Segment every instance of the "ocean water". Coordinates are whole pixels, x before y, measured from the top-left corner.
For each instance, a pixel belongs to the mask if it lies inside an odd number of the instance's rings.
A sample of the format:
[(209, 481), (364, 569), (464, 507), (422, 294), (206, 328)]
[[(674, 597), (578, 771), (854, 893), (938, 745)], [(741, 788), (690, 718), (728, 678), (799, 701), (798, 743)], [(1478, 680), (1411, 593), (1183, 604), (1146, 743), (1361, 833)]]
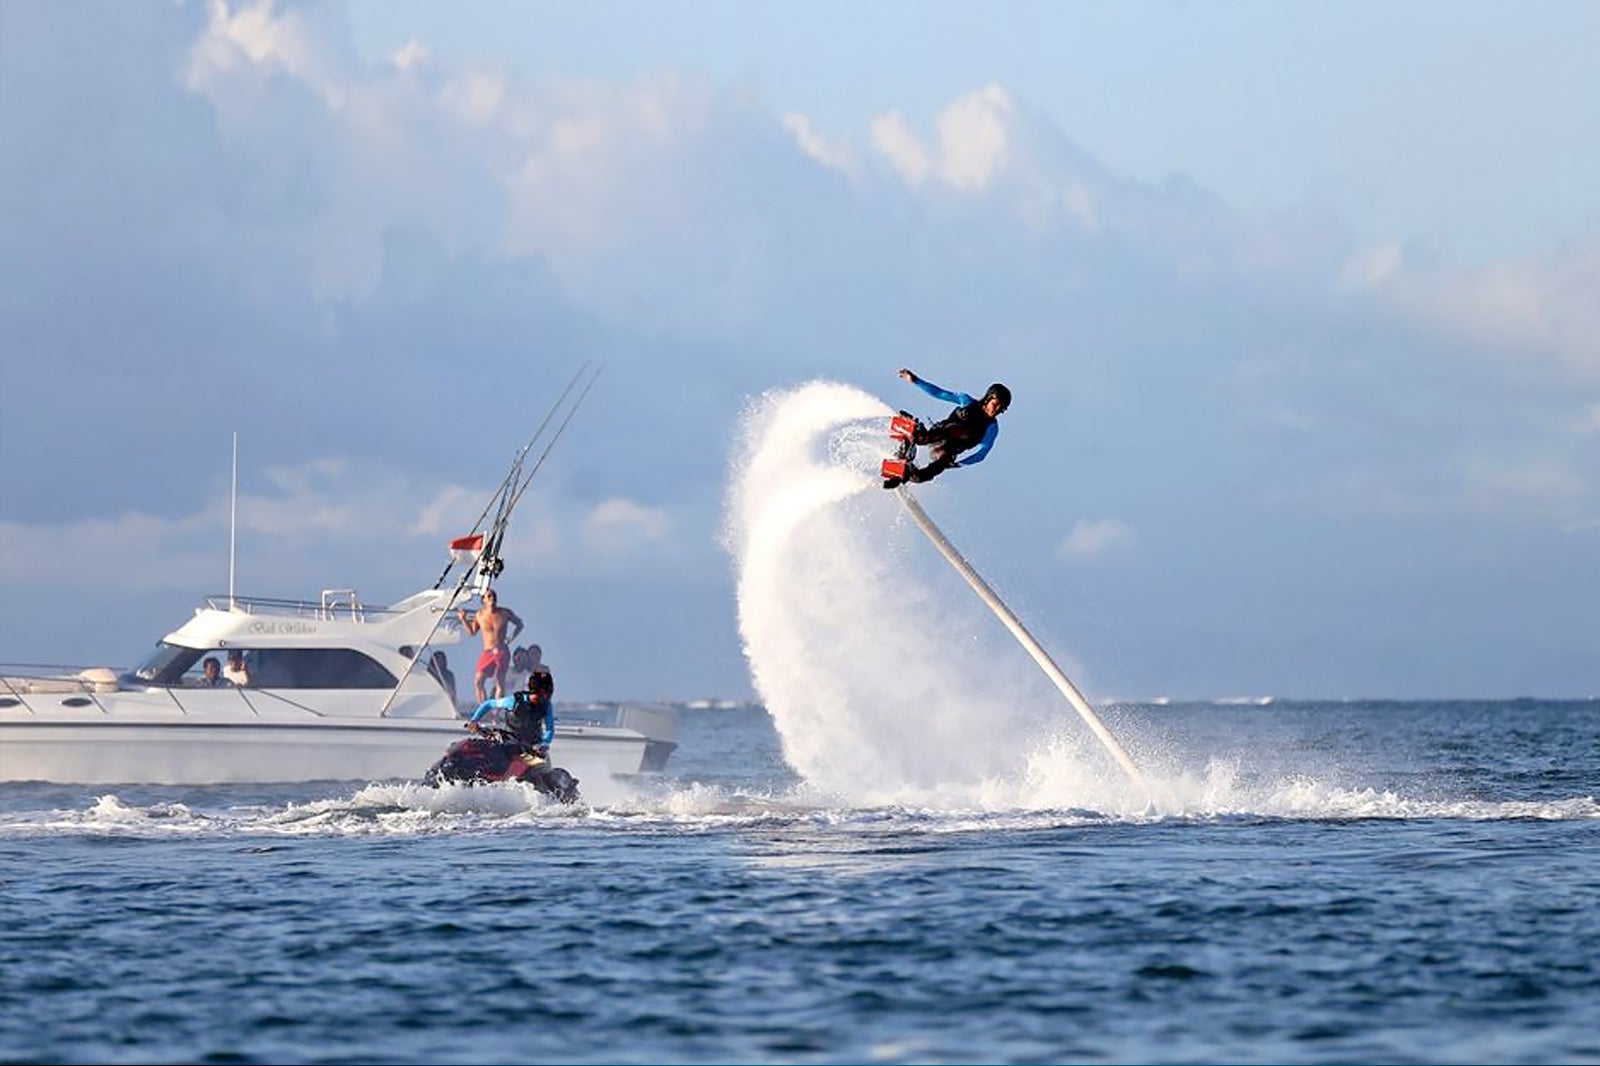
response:
[[(515, 785), (431, 790), (395, 782), (181, 788), (0, 785), (0, 1061), (21, 1062), (1575, 1062), (1600, 1060), (1600, 701), (1131, 706), (1106, 710), (1108, 724), (1176, 763), (1141, 810), (1000, 803), (937, 788), (917, 802), (863, 803), (818, 792), (787, 765), (774, 719), (763, 707), (683, 711), (683, 747), (660, 777), (597, 784), (589, 805), (563, 809)], [(1177, 802), (1172, 783), (1187, 774), (1194, 790)]]
[[(738, 626), (760, 706), (683, 712), (682, 744), (661, 776), (582, 782), (586, 803), (565, 809), (518, 785), (429, 790), (404, 781), (173, 789), (0, 785), (0, 1062), (934, 1062), (1600, 1062), (1600, 701), (1103, 705), (1098, 712), (1138, 769), (1128, 774), (877, 483), (886, 405), (850, 387), (820, 381), (758, 398), (748, 408), (722, 534), (736, 578)], [(981, 571), (990, 521), (942, 484), (918, 496)], [(1023, 589), (1022, 613), (1071, 634), (1072, 604), (1041, 620)]]

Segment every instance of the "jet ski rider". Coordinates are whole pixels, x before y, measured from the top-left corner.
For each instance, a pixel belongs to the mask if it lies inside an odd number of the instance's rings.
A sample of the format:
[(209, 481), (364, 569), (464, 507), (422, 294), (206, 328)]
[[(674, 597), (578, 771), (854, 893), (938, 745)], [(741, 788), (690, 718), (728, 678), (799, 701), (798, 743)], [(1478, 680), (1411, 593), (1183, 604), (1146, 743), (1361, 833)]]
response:
[(465, 727), (476, 732), (500, 733), (509, 737), (506, 746), (515, 748), (518, 753), (529, 752), (543, 758), (548, 758), (548, 749), (554, 737), (555, 719), (552, 700), (554, 688), (553, 677), (547, 669), (540, 669), (530, 679), (528, 689), (508, 696), (485, 700), (471, 713)]

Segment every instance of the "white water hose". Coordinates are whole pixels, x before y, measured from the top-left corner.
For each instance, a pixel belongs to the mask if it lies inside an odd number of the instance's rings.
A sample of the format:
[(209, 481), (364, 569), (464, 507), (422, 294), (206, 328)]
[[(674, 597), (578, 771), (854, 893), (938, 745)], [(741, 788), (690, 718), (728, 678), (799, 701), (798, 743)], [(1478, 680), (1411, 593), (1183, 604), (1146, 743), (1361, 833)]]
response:
[(946, 559), (963, 577), (996, 616), (1011, 632), (1067, 699), (1112, 756), (1136, 784), (1143, 783), (1143, 777), (1128, 753), (1099, 717), (1082, 694), (1009, 608), (965, 559), (904, 487), (899, 487), (897, 494), (920, 528)]

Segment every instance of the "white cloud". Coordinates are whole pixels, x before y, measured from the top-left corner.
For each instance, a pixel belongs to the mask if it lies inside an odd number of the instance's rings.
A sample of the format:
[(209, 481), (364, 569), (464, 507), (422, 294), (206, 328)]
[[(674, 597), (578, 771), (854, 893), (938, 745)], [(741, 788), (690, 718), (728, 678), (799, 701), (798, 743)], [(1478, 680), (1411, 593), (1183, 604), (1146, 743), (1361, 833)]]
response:
[(797, 144), (806, 155), (829, 168), (853, 175), (855, 171), (855, 158), (848, 146), (832, 144), (816, 130), (806, 116), (795, 112), (783, 117), (783, 124)]
[(1131, 544), (1134, 539), (1134, 529), (1115, 518), (1090, 520), (1079, 519), (1058, 547), (1058, 554), (1066, 558), (1078, 560), (1090, 559), (1104, 554), (1112, 549)]
[(1411, 318), (1487, 348), (1505, 351), (1516, 361), (1536, 353), (1561, 370), (1588, 381), (1600, 379), (1600, 241), (1542, 259), (1500, 262), (1481, 269), (1410, 261), (1405, 250), (1395, 243), (1362, 253), (1350, 260), (1340, 281), (1347, 287), (1367, 291)]
[(231, 7), (214, 2), (207, 27), (190, 50), (182, 84), (214, 110), (218, 127), (246, 182), (244, 199), (261, 203), (265, 217), (252, 224), (233, 218), (241, 237), (271, 261), (283, 256), (299, 264), (318, 299), (352, 299), (369, 294), (380, 279), (384, 238), (399, 226), (430, 232), (444, 249), (486, 245), (500, 232), (490, 216), (502, 153), (481, 127), (498, 115), (502, 92), (493, 76), (471, 71), (446, 79), (440, 89), (416, 67), (422, 52), (408, 46), (404, 60), (367, 66), (355, 61), (343, 36), (338, 6), (309, 6), (280, 11), (270, 2)]
[(892, 111), (873, 120), (870, 129), (873, 143), (885, 156), (908, 184), (915, 187), (926, 181), (933, 168), (927, 152), (898, 111)]
[[(447, 541), (466, 532), (482, 512), (490, 490), (451, 485), (429, 491), (401, 470), (339, 457), (325, 457), (297, 465), (272, 467), (259, 477), (269, 485), (240, 492), (237, 508), (238, 569), (251, 594), (288, 597), (310, 595), (315, 588), (263, 588), (249, 576), (267, 572), (292, 575), (292, 580), (383, 587), (387, 593), (404, 594), (433, 580), (448, 559)], [(226, 494), (203, 500), (190, 512), (164, 516), (135, 511), (56, 524), (0, 521), (0, 582), (38, 583), (43, 572), (62, 582), (56, 562), (41, 567), (41, 560), (71, 559), (69, 584), (91, 593), (98, 583), (171, 590), (198, 597), (222, 588), (229, 547), (230, 502)], [(571, 562), (561, 558), (560, 508), (534, 489), (523, 498), (511, 521), (502, 553), (514, 578), (538, 575)], [(586, 528), (606, 534), (608, 551), (619, 543), (638, 544), (666, 534), (666, 514), (618, 500), (599, 509)]]
[(401, 48), (395, 51), (391, 57), (391, 62), (398, 70), (406, 72), (418, 70), (427, 65), (431, 59), (431, 54), (429, 49), (419, 41), (411, 40)]
[(253, 69), (266, 72), (283, 71), (318, 93), (329, 106), (338, 106), (345, 96), (339, 65), (332, 61), (326, 28), (316, 24), (316, 11), (304, 15), (294, 10), (279, 12), (273, 0), (260, 0), (231, 6), (223, 0), (210, 0), (207, 29), (191, 49), (186, 80), (191, 89), (205, 93), (215, 88), (223, 79)]
[(464, 123), (471, 126), (486, 126), (495, 119), (507, 97), (508, 87), (503, 76), (480, 71), (468, 71), (450, 80), (440, 91), (439, 100), (445, 111), (458, 117)]
[[(708, 93), (675, 76), (660, 76), (626, 87), (564, 85), (534, 100), (520, 99), (515, 107), (529, 124), (513, 141), (517, 161), (504, 177), (511, 212), (501, 222), (500, 248), (505, 254), (543, 258), (572, 293), (603, 300), (625, 279), (679, 249), (715, 242), (731, 231), (731, 218), (722, 217), (720, 227), (705, 224), (714, 194), (697, 165), (703, 151), (715, 151), (725, 131), (713, 127), (717, 102)], [(682, 275), (690, 265), (675, 260), (667, 272)]]
[(470, 529), (464, 524), (471, 521), (471, 516), (480, 513), (489, 494), (486, 490), (450, 485), (439, 490), (431, 500), (422, 506), (409, 530), (412, 534), (449, 540), (467, 534)]
[(649, 544), (666, 540), (672, 531), (672, 522), (669, 512), (663, 508), (652, 508), (621, 497), (615, 497), (602, 502), (589, 513), (585, 521), (585, 528), (592, 538), (591, 544), (606, 552), (630, 551)]
[[(899, 111), (890, 111), (873, 121), (870, 129), (874, 144), (906, 182), (915, 188), (934, 176), (947, 185), (964, 193), (980, 193), (988, 189), (1006, 161), (1011, 138), (1008, 131), (1014, 106), (1008, 91), (993, 83), (982, 90), (958, 98), (945, 107), (936, 120), (939, 144), (935, 153), (924, 146)], [(1080, 202), (1072, 210), (1084, 209)]]
[(948, 184), (964, 192), (980, 192), (987, 188), (1005, 163), (1008, 145), (1007, 126), (1014, 106), (1008, 92), (999, 85), (992, 84), (984, 89), (952, 102), (941, 114), (938, 121), (941, 151), (940, 175)]

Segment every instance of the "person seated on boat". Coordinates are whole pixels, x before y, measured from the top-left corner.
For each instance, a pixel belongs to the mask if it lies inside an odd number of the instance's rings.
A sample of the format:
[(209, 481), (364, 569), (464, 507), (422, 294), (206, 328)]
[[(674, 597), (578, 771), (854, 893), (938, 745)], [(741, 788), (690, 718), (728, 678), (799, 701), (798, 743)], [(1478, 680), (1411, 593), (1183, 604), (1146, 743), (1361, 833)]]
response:
[(528, 687), (528, 681), (531, 676), (531, 671), (528, 664), (528, 649), (519, 646), (512, 651), (511, 663), (506, 682), (507, 691), (512, 692), (525, 691)]
[[(469, 617), (464, 608), (458, 609), (458, 616), (469, 634), (481, 634), (484, 649), (479, 658), (474, 679), (474, 694), (480, 702), (488, 698), (488, 688), (493, 687), (495, 699), (506, 695), (506, 674), (510, 665), (510, 652), (509, 641), (520, 635), (524, 627), (523, 620), (508, 608), (499, 607), (495, 590), (491, 588), (482, 592), (482, 605), (476, 613)], [(514, 627), (508, 638), (507, 625)]]
[(223, 670), (223, 678), (233, 685), (242, 687), (250, 685), (251, 681), (243, 650), (234, 648), (227, 651), (227, 663)]
[(531, 751), (546, 757), (554, 735), (555, 718), (549, 689), (540, 685), (530, 690), (483, 701), (473, 712), (466, 724), (474, 732), (495, 731), (510, 735), (518, 751)]
[(432, 653), (428, 666), (429, 672), (438, 680), (450, 700), (452, 707), (461, 714), (456, 677), (449, 667), (447, 655), (443, 650), (436, 650)]
[(202, 675), (198, 683), (202, 687), (223, 687), (229, 685), (228, 681), (221, 676), (221, 664), (215, 656), (206, 656), (202, 662)]

